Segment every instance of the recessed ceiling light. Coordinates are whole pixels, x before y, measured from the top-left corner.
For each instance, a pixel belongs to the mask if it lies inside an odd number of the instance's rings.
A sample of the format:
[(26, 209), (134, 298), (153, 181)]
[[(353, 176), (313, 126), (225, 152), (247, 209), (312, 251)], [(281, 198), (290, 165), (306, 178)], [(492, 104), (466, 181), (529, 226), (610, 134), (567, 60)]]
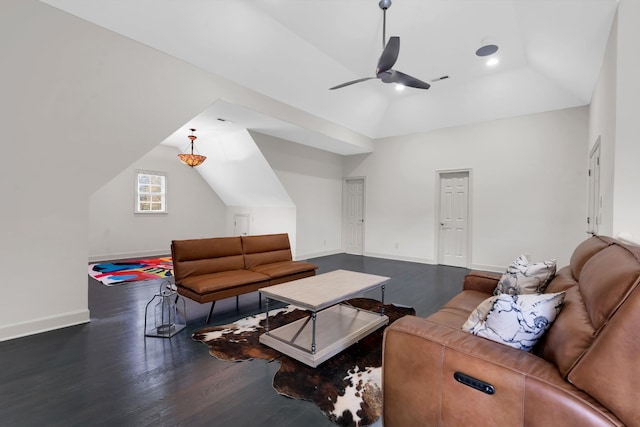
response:
[(486, 65), (490, 67), (497, 65), (499, 63), (499, 59), (494, 57), (487, 60)]
[(403, 91), (405, 88), (405, 86), (401, 84), (396, 84), (395, 87), (397, 91)]
[(499, 47), (497, 45), (493, 44), (488, 44), (481, 47), (476, 51), (476, 55), (482, 57), (491, 55), (498, 51)]

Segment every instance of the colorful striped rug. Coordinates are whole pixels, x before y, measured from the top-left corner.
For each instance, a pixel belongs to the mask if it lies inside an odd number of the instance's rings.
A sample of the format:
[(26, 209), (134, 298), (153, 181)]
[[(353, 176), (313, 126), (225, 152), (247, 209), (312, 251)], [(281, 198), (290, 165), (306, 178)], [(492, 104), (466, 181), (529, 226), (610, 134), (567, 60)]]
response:
[(88, 267), (88, 275), (105, 285), (110, 286), (131, 282), (173, 278), (172, 263), (171, 257), (163, 257), (159, 258), (155, 258), (131, 260), (113, 262), (90, 264)]

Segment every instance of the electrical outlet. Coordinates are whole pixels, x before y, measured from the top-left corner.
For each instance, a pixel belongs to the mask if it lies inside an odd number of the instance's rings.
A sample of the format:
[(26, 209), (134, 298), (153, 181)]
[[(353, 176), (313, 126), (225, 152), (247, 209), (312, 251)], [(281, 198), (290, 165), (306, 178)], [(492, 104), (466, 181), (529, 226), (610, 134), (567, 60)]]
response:
[(395, 249), (399, 249), (399, 245), (396, 241), (395, 245)]

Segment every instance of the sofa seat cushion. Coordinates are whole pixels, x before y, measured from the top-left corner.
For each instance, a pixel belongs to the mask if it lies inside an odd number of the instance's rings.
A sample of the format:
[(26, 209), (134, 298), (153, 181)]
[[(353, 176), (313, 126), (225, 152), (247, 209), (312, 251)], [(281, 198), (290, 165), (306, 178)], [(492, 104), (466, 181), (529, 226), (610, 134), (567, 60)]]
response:
[(316, 265), (300, 261), (282, 261), (268, 264), (256, 265), (249, 270), (255, 272), (268, 276), (273, 279), (310, 271), (313, 271), (318, 268)]
[(188, 277), (182, 280), (180, 285), (198, 294), (205, 294), (219, 291), (230, 288), (256, 283), (269, 281), (269, 277), (263, 274), (246, 270), (232, 270), (220, 272)]
[(468, 317), (475, 308), (483, 301), (491, 296), (491, 294), (473, 290), (464, 290), (456, 295), (448, 302), (443, 307), (457, 310), (463, 312)]
[(455, 296), (444, 306), (438, 311), (427, 318), (431, 321), (457, 329), (461, 328), (464, 323), (470, 315), (473, 310), (483, 301), (491, 295), (489, 294), (474, 290), (464, 290)]

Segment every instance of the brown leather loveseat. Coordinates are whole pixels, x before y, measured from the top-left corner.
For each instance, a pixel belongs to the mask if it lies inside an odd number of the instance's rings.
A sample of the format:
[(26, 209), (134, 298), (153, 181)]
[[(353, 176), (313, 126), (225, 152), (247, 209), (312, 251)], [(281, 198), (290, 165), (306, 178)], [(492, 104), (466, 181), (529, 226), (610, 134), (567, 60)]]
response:
[(252, 292), (264, 287), (315, 275), (316, 265), (300, 261), (293, 261), (288, 234), (278, 234), (211, 238), (184, 240), (173, 240), (171, 246), (175, 283), (179, 294), (200, 303), (212, 303), (207, 320), (207, 324), (217, 300)]
[[(612, 238), (592, 236), (575, 249), (569, 265), (559, 270), (546, 289), (546, 293), (566, 291), (564, 304), (555, 321), (531, 353), (520, 350), (464, 332), (461, 327), (473, 309), (491, 294), (501, 275), (471, 272), (465, 279), (462, 291), (436, 313), (426, 318), (407, 316), (395, 322), (386, 329), (383, 347), (383, 414), (385, 427), (438, 426), (640, 426), (640, 248), (626, 245)], [(469, 377), (477, 381), (465, 384)]]

